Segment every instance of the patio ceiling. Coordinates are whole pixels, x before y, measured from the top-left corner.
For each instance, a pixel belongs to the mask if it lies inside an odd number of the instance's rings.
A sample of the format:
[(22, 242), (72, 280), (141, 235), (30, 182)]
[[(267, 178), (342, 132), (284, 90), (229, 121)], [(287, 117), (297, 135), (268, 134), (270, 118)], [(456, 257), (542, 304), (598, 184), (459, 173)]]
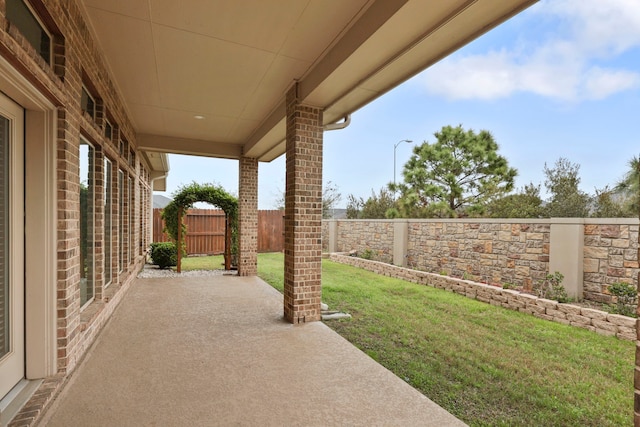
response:
[(532, 4), (537, 0), (190, 0), (81, 0), (86, 15), (138, 134), (138, 148), (151, 153), (177, 153), (236, 159), (243, 155), (269, 162), (285, 152), (285, 113), (284, 94), (294, 81), (299, 81), (299, 97), (303, 103), (324, 109), (325, 124), (340, 120)]

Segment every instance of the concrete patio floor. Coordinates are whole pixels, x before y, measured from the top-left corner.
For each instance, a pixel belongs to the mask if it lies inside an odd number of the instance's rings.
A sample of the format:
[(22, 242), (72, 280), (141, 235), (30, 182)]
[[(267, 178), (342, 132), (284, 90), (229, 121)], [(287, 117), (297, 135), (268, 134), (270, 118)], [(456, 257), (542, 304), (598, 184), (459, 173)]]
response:
[(206, 277), (138, 279), (67, 384), (43, 418), (40, 425), (55, 426), (255, 426), (353, 426), (357, 425), (422, 426), (464, 426), (462, 422), (428, 399), (320, 322), (295, 327), (282, 320), (282, 295), (257, 277), (215, 276)]

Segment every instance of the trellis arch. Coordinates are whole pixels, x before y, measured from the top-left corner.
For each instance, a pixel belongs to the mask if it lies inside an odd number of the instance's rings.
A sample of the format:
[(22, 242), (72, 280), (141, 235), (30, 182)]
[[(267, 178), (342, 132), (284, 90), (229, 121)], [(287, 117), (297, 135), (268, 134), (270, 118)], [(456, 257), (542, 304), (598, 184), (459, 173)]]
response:
[(225, 246), (224, 257), (226, 270), (230, 270), (232, 253), (237, 253), (237, 223), (238, 201), (236, 197), (230, 194), (220, 186), (208, 183), (203, 184), (193, 183), (180, 187), (173, 195), (173, 200), (162, 210), (162, 218), (165, 224), (165, 230), (176, 243), (178, 254), (177, 271), (181, 273), (181, 263), (182, 253), (184, 249), (182, 239), (186, 232), (186, 226), (182, 221), (183, 213), (190, 208), (197, 202), (206, 202), (215, 205), (224, 211), (226, 219), (225, 230)]

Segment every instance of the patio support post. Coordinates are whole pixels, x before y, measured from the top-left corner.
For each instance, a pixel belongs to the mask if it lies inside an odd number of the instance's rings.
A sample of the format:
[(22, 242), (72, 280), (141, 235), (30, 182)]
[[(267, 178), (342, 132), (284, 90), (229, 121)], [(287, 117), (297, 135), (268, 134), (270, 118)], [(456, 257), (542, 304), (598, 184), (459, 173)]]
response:
[(284, 318), (294, 324), (321, 320), (321, 259), (322, 243), (321, 238), (322, 216), (322, 164), (323, 148), (322, 109), (314, 107), (301, 105), (297, 96), (297, 84), (294, 84), (286, 94), (286, 183), (285, 206), (285, 263), (284, 286)]
[(242, 156), (239, 163), (239, 196), (238, 229), (238, 248), (239, 252), (238, 263), (238, 274), (241, 276), (257, 276), (258, 227), (258, 160), (254, 158), (250, 158)]

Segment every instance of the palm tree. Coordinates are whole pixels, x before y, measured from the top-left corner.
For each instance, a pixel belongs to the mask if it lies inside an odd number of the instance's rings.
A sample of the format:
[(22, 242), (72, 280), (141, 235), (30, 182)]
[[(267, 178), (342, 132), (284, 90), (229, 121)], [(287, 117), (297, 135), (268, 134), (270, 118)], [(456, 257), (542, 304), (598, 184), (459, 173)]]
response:
[(640, 206), (640, 157), (634, 155), (628, 162), (629, 170), (624, 175), (622, 179), (616, 183), (614, 190), (626, 196), (629, 201), (629, 209), (633, 212), (638, 213)]

